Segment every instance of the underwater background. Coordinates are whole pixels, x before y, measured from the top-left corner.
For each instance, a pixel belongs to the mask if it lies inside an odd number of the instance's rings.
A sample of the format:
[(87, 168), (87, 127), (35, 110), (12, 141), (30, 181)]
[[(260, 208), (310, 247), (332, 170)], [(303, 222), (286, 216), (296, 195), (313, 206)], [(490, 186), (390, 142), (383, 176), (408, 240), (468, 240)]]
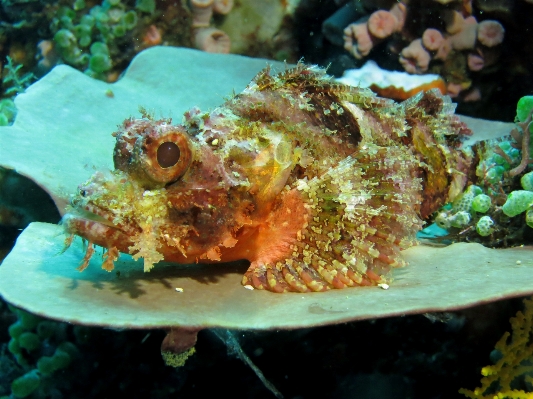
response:
[[(509, 213), (505, 209), (507, 194), (533, 191), (527, 150), (533, 104), (533, 3), (529, 0), (360, 0), (217, 0), (119, 0), (85, 1), (6, 0), (0, 3), (0, 55), (2, 78), (0, 125), (10, 130), (17, 119), (17, 97), (59, 65), (66, 65), (102, 83), (119, 83), (135, 55), (156, 46), (183, 47), (210, 53), (231, 53), (278, 62), (315, 64), (346, 83), (368, 87), (379, 95), (403, 102), (421, 91), (435, 89), (450, 96), (458, 114), (516, 125), (517, 135), (493, 145), (499, 149), (485, 152), (486, 184), (479, 192), (465, 189), (458, 200), (436, 213), (435, 224), (449, 231), (447, 236), (435, 238), (432, 232), (425, 233), (440, 244), (458, 241), (480, 242), (497, 249), (531, 244), (533, 227), (532, 195), (525, 193)], [(182, 398), (226, 395), (236, 398), (305, 398), (318, 396), (336, 398), (533, 398), (533, 304), (522, 297), (533, 292), (530, 281), (516, 280), (516, 291), (510, 288), (488, 300), (478, 300), (475, 307), (457, 305), (449, 311), (427, 312), (431, 304), (419, 304), (425, 311), (406, 312), (402, 316), (372, 315), (372, 305), (358, 321), (334, 320), (320, 326), (280, 329), (274, 320), (269, 330), (267, 320), (259, 330), (197, 329), (191, 333), (197, 340), (183, 365), (165, 364), (162, 345), (170, 328), (149, 329), (88, 326), (37, 316), (0, 300), (0, 398), (101, 398), (123, 396), (138, 398)], [(12, 159), (33, 165), (26, 153), (7, 154), (5, 140), (0, 129), (0, 166), (0, 260), (9, 255), (21, 231), (32, 222), (59, 223), (64, 212), (38, 183), (9, 167)], [(102, 85), (101, 113), (110, 113), (110, 101), (121, 93)], [(367, 60), (375, 63), (366, 75), (346, 72), (368, 67)], [(91, 170), (93, 161), (81, 153), (78, 160)], [(179, 68), (194, 70), (199, 66), (186, 60)], [(180, 119), (170, 108), (154, 112)], [(528, 252), (519, 263), (529, 266), (533, 260)], [(492, 208), (485, 217), (485, 196)], [(76, 149), (98, 144), (74, 143)], [(215, 93), (220, 102), (230, 93)], [(40, 281), (28, 281), (28, 291)], [(409, 73), (393, 77), (392, 71)], [(23, 261), (17, 273), (24, 275)], [(211, 67), (217, 70), (218, 57)], [(471, 291), (478, 289), (473, 279)]]

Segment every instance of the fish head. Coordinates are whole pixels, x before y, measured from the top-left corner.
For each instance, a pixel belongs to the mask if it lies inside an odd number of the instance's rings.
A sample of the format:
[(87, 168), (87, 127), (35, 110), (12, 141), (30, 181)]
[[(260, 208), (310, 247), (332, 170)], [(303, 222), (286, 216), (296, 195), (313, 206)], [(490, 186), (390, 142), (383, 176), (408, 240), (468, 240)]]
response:
[(86, 182), (79, 186), (78, 193), (73, 197), (70, 208), (63, 221), (68, 233), (81, 236), (90, 242), (109, 249), (114, 248), (121, 252), (130, 253), (136, 258), (144, 258), (145, 270), (149, 270), (157, 262), (163, 260), (185, 263), (189, 263), (203, 259), (207, 261), (232, 260), (242, 258), (245, 254), (222, 250), (233, 248), (245, 231), (244, 227), (252, 224), (251, 214), (256, 208), (254, 192), (246, 176), (248, 169), (231, 159), (232, 154), (239, 158), (234, 151), (214, 145), (212, 137), (207, 140), (192, 123), (175, 125), (164, 119), (143, 118), (126, 120), (115, 135), (116, 141), (113, 155), (115, 170), (106, 172), (98, 171)]

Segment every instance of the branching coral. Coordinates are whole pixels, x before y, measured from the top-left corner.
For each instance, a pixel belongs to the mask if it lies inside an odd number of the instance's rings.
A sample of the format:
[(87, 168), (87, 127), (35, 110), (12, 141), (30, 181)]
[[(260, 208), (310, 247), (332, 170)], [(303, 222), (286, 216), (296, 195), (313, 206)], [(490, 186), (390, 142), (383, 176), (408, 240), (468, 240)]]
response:
[[(519, 312), (511, 319), (512, 333), (506, 332), (496, 344), (495, 348), (499, 353), (499, 359), (494, 364), (482, 368), (481, 373), (483, 377), (481, 381), (481, 387), (477, 388), (472, 391), (460, 388), (459, 392), (472, 399), (525, 399), (533, 397), (531, 390), (533, 366), (533, 343), (532, 339), (533, 329), (533, 296), (524, 300), (525, 310)], [(516, 388), (524, 386), (519, 381), (525, 381), (529, 386), (528, 392)]]

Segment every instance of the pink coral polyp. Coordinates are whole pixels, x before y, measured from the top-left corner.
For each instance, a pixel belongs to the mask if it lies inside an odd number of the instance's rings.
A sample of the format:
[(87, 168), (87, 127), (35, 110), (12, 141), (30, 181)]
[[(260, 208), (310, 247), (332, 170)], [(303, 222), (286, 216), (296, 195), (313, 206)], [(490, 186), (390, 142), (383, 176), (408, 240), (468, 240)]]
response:
[(430, 28), (424, 31), (422, 38), (422, 43), (424, 47), (428, 50), (432, 51), (436, 51), (442, 46), (444, 42), (444, 38), (440, 31), (436, 29)]
[(368, 29), (371, 34), (375, 37), (381, 39), (385, 38), (391, 35), (395, 30), (398, 23), (397, 19), (391, 12), (384, 10), (379, 10), (370, 15), (368, 22)]
[(493, 47), (502, 43), (504, 38), (504, 33), (505, 31), (503, 27), (499, 22), (491, 20), (487, 20), (480, 23), (478, 27), (478, 31), (477, 36), (479, 42), (484, 45), (488, 47)]

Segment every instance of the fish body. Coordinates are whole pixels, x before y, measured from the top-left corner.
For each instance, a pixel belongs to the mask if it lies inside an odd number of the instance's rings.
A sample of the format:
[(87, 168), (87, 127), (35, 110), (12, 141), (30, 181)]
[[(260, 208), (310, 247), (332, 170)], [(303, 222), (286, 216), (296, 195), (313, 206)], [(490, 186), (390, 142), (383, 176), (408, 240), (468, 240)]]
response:
[[(303, 292), (384, 283), (390, 268), (405, 266), (399, 251), (416, 243), (415, 235), (429, 215), (462, 192), (473, 169), (473, 154), (460, 146), (462, 138), (471, 132), (454, 116), (451, 101), (436, 91), (421, 94), (401, 104), (376, 97), (368, 90), (338, 84), (318, 68), (299, 65), (275, 76), (268, 68), (259, 73), (243, 92), (233, 96), (220, 106), (204, 113), (195, 108), (187, 112), (180, 124), (146, 115), (139, 119), (127, 119), (115, 134), (114, 170), (95, 174), (81, 186), (64, 221), (67, 231), (107, 249), (103, 267), (110, 271), (119, 252), (130, 253), (135, 258), (143, 258), (145, 272), (162, 260), (181, 263), (215, 263), (246, 259), (252, 263), (242, 279), (244, 285), (276, 292), (296, 291)], [(87, 267), (93, 249), (90, 245), (80, 269)]]

